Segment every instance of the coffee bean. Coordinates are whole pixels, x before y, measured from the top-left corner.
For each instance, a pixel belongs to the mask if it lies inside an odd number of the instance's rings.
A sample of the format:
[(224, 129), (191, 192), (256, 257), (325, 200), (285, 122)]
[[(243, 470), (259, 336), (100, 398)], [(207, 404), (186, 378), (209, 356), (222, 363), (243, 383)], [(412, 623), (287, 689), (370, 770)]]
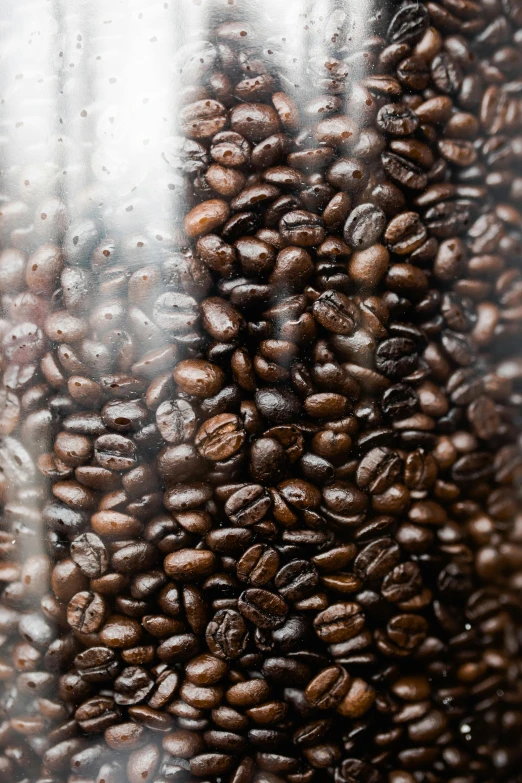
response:
[(458, 92), (462, 81), (462, 73), (457, 63), (448, 52), (441, 52), (434, 57), (431, 63), (431, 76), (437, 88), (442, 92), (450, 95)]
[(127, 706), (133, 705), (138, 703), (146, 698), (154, 687), (154, 682), (145, 669), (141, 667), (126, 667), (114, 681), (114, 699), (117, 704)]
[(93, 633), (99, 629), (103, 621), (106, 609), (104, 599), (95, 593), (85, 592), (79, 592), (73, 597), (69, 603), (67, 611), (67, 619), (70, 626), (75, 630), (85, 633)]
[(84, 574), (90, 578), (96, 578), (101, 576), (108, 570), (108, 556), (107, 551), (100, 537), (94, 533), (87, 532), (78, 536), (72, 541), (70, 549), (72, 559)]
[(279, 556), (276, 550), (264, 544), (255, 544), (245, 551), (237, 563), (237, 575), (240, 580), (256, 587), (260, 587), (267, 583), (274, 577), (278, 570), (279, 562)]
[(348, 245), (357, 250), (363, 250), (373, 245), (379, 241), (386, 225), (386, 216), (383, 210), (372, 204), (361, 204), (352, 211), (345, 223), (344, 228), (344, 238)]
[(364, 250), (354, 252), (351, 257), (348, 264), (348, 270), (350, 277), (357, 285), (361, 285), (364, 288), (371, 288), (378, 285), (385, 273), (389, 263), (389, 254), (385, 247), (379, 244), (375, 244)]
[(359, 318), (359, 314), (356, 307), (349, 298), (341, 293), (334, 291), (327, 291), (320, 296), (313, 305), (313, 314), (316, 320), (325, 328), (337, 334), (352, 334), (356, 328)]
[(279, 593), (286, 599), (290, 601), (299, 601), (315, 591), (319, 583), (319, 577), (316, 568), (312, 564), (307, 561), (301, 560), (291, 560), (277, 572), (274, 581)]
[(409, 615), (397, 615), (390, 620), (387, 627), (387, 632), (390, 640), (396, 644), (398, 648), (405, 651), (409, 651), (415, 649), (423, 640), (426, 634), (427, 624), (425, 619), (418, 615), (411, 614)]
[(287, 212), (281, 220), (279, 224), (279, 229), (283, 238), (287, 243), (301, 247), (315, 246), (321, 244), (325, 237), (323, 222), (320, 217), (311, 212), (300, 210)]
[(355, 603), (345, 602), (332, 605), (315, 616), (314, 623), (314, 628), (316, 633), (320, 639), (330, 644), (346, 641), (354, 637), (361, 631), (365, 624), (365, 618), (360, 606)]
[(359, 488), (371, 491), (373, 493), (379, 493), (384, 491), (391, 486), (402, 470), (402, 464), (399, 455), (389, 449), (378, 447), (368, 451), (359, 464), (356, 475), (356, 480)]
[(283, 623), (288, 610), (285, 602), (277, 595), (267, 590), (259, 588), (246, 589), (239, 597), (238, 602), (238, 608), (243, 616), (257, 627), (264, 629), (275, 629)]
[(226, 222), (230, 212), (228, 204), (224, 201), (220, 199), (210, 199), (193, 208), (185, 217), (184, 226), (185, 231), (189, 237), (193, 238), (209, 233)]
[(206, 360), (186, 360), (178, 364), (173, 373), (175, 382), (185, 393), (203, 398), (217, 393), (221, 388), (223, 381), (223, 371), (217, 366), (207, 361)]
[(345, 695), (348, 690), (351, 678), (344, 668), (340, 666), (332, 666), (321, 671), (307, 686), (305, 692), (305, 697), (309, 704), (318, 709), (330, 709), (338, 704)]
[(416, 114), (406, 106), (398, 104), (387, 104), (380, 109), (377, 116), (377, 122), (378, 126), (382, 131), (394, 136), (405, 136), (413, 133), (419, 127), (419, 120)]
[(418, 362), (418, 356), (415, 344), (411, 339), (399, 337), (394, 337), (381, 342), (377, 348), (375, 358), (376, 368), (381, 372), (392, 379), (397, 380), (408, 375), (416, 369)]
[(397, 564), (400, 557), (400, 550), (398, 546), (392, 539), (386, 538), (380, 538), (369, 544), (361, 550), (354, 562), (354, 570), (357, 575), (372, 579), (381, 579)]
[(244, 651), (248, 642), (249, 635), (247, 627), (241, 615), (236, 611), (229, 609), (224, 609), (218, 611), (208, 625), (205, 634), (205, 638), (209, 648), (214, 655), (221, 659), (234, 659), (240, 657)]
[(331, 186), (347, 191), (350, 194), (359, 193), (364, 187), (368, 178), (368, 173), (366, 167), (358, 159), (352, 158), (340, 158), (329, 167), (326, 176), (327, 180)]
[(251, 445), (250, 452), (250, 473), (253, 479), (267, 484), (277, 483), (284, 475), (287, 460), (283, 445), (277, 440), (273, 438), (264, 437), (257, 440)]
[(179, 552), (175, 552), (167, 556), (164, 565), (167, 574), (182, 581), (191, 581), (196, 580), (211, 573), (214, 567), (215, 557), (212, 552), (186, 549)]
[(413, 212), (403, 212), (392, 219), (388, 225), (385, 234), (385, 239), (391, 251), (398, 255), (405, 255), (413, 252), (418, 249), (427, 238), (427, 232), (426, 228), (421, 221), (418, 214)]
[(229, 458), (239, 450), (245, 441), (246, 433), (242, 427), (239, 418), (233, 414), (224, 413), (207, 420), (198, 431), (195, 438), (195, 443), (201, 455), (207, 459), (215, 462)]
[(429, 15), (427, 10), (424, 6), (420, 6), (413, 4), (407, 4), (399, 9), (392, 19), (388, 29), (388, 39), (392, 44), (396, 44), (405, 42), (410, 43), (416, 43), (423, 35), (428, 28), (429, 20)]
[(391, 180), (400, 187), (415, 190), (424, 190), (428, 183), (427, 176), (422, 169), (407, 159), (394, 153), (386, 152), (382, 152), (381, 159), (384, 170)]
[(225, 107), (217, 101), (209, 100), (200, 100), (185, 106), (180, 113), (180, 119), (182, 128), (184, 132), (189, 138), (198, 139), (212, 137), (222, 129), (226, 123), (226, 116)]
[(94, 456), (100, 467), (110, 470), (124, 471), (133, 468), (137, 463), (136, 447), (133, 441), (129, 438), (121, 435), (113, 434), (108, 434), (98, 437), (94, 444)]

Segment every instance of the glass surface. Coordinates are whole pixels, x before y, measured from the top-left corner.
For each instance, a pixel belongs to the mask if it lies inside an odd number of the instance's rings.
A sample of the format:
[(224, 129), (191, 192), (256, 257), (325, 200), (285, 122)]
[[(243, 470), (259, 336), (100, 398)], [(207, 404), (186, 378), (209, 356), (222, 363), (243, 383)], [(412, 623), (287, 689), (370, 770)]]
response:
[(443, 0), (439, 3), (248, 0), (110, 0), (5, 2), (0, 12), (0, 763), (0, 783), (516, 783), (520, 782), (522, 587), (521, 471), (522, 317), (522, 3), (515, 0)]

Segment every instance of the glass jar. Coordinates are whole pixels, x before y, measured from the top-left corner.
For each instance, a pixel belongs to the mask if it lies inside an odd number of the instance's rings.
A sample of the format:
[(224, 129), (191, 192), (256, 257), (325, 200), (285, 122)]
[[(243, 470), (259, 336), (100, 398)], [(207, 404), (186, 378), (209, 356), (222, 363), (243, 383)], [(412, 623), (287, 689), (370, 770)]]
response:
[(518, 0), (459, 0), (388, 2), (202, 0), (53, 2), (8, 4), (1, 25), (0, 389), (0, 782), (35, 783), (515, 783), (520, 780), (522, 589), (521, 445), (522, 201), (522, 3)]

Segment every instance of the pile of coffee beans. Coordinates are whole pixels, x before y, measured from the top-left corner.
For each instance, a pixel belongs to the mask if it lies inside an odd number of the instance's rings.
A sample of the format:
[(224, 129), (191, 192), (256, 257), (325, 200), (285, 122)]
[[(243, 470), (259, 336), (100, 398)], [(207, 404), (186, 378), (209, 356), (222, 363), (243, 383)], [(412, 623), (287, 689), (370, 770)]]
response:
[(338, 9), (323, 21), (322, 50), (303, 54), (306, 84), (295, 84), (282, 64), (284, 51), (238, 18), (213, 27), (214, 39), (197, 49), (201, 76), (182, 91), (177, 133), (165, 158), (182, 212), (169, 252), (136, 265), (128, 243), (102, 235), (93, 220), (70, 226), (57, 244), (46, 242), (27, 254), (14, 245), (0, 253), (1, 305), (0, 486), (3, 514), (0, 532), (0, 780), (19, 783), (510, 783), (520, 782), (522, 715), (522, 450), (522, 1), (514, 0), (405, 1), (376, 10), (356, 32), (347, 13)]

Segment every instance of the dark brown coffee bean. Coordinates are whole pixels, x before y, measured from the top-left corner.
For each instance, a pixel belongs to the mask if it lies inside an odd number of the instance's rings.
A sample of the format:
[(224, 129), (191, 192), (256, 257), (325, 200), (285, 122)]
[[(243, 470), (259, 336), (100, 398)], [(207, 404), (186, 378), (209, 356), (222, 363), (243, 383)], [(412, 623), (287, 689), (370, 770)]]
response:
[(251, 588), (243, 592), (238, 599), (238, 607), (242, 615), (259, 628), (266, 629), (274, 629), (281, 625), (284, 621), (288, 610), (285, 602), (277, 595), (261, 588)]
[(274, 577), (278, 570), (279, 564), (279, 556), (276, 550), (264, 544), (256, 544), (246, 550), (237, 563), (237, 575), (240, 580), (256, 587), (260, 587), (267, 583)]
[(409, 651), (414, 649), (424, 640), (427, 629), (427, 624), (425, 619), (418, 615), (411, 614), (409, 615), (398, 615), (392, 618), (388, 624), (387, 631), (390, 640), (396, 644), (398, 648), (405, 651)]
[(314, 620), (314, 625), (315, 631), (320, 639), (330, 644), (345, 641), (354, 637), (361, 631), (365, 624), (365, 619), (360, 606), (355, 603), (346, 602), (332, 605), (318, 614)]
[(241, 656), (246, 648), (249, 636), (247, 627), (241, 615), (236, 611), (229, 609), (224, 609), (218, 611), (208, 625), (205, 634), (205, 639), (210, 650), (217, 657), (224, 660), (237, 658)]
[(285, 451), (282, 444), (277, 440), (273, 438), (263, 437), (253, 442), (250, 449), (250, 474), (254, 480), (267, 484), (275, 484), (283, 477), (287, 463)]
[(272, 503), (271, 498), (267, 491), (260, 485), (252, 484), (247, 484), (236, 491), (227, 499), (225, 506), (225, 512), (234, 525), (249, 526), (261, 521), (270, 508)]
[(359, 319), (359, 314), (357, 308), (349, 298), (343, 294), (336, 291), (326, 291), (317, 299), (313, 306), (313, 314), (316, 320), (325, 328), (337, 334), (352, 334), (356, 329)]
[(362, 489), (368, 490), (373, 493), (379, 493), (384, 491), (391, 486), (402, 470), (402, 462), (399, 455), (387, 448), (377, 447), (369, 451), (360, 462), (357, 469), (356, 477), (357, 485)]
[[(289, 246), (283, 249), (277, 254), (276, 262), (269, 279), (271, 284), (283, 287), (290, 292), (300, 291), (310, 278), (313, 272), (313, 264), (309, 253), (302, 247)], [(314, 230), (303, 234), (303, 242), (306, 237), (312, 239), (317, 238), (317, 245), (321, 242), (324, 236)]]
[(210, 233), (220, 226), (224, 224), (229, 216), (230, 211), (227, 203), (220, 199), (210, 199), (193, 208), (185, 217), (184, 228), (187, 235), (192, 238), (198, 237)]
[(444, 348), (454, 362), (461, 366), (468, 366), (472, 364), (475, 359), (475, 350), (470, 340), (466, 335), (447, 329), (442, 332), (441, 340)]
[(425, 241), (427, 237), (427, 232), (426, 228), (421, 221), (418, 214), (414, 212), (403, 212), (392, 219), (389, 223), (385, 233), (385, 239), (391, 251), (398, 255), (404, 255), (412, 253), (420, 247)]
[(72, 541), (70, 549), (72, 559), (84, 574), (90, 578), (96, 578), (102, 576), (108, 569), (108, 556), (107, 551), (100, 537), (94, 533), (90, 532), (86, 532), (78, 536)]
[(377, 370), (393, 380), (397, 380), (408, 375), (416, 369), (418, 362), (418, 353), (414, 342), (408, 338), (404, 337), (394, 337), (386, 340), (379, 344), (376, 351), (375, 358), (375, 363)]
[(164, 564), (165, 570), (167, 574), (181, 581), (191, 581), (199, 579), (210, 574), (214, 568), (215, 562), (215, 556), (211, 551), (185, 549), (178, 552), (174, 552), (166, 557)]
[(69, 603), (67, 611), (67, 620), (72, 629), (88, 634), (98, 630), (102, 624), (106, 611), (106, 607), (104, 599), (99, 594), (88, 592), (79, 592), (73, 597)]
[(367, 579), (381, 579), (398, 563), (400, 556), (400, 550), (398, 546), (392, 539), (386, 538), (380, 538), (369, 544), (361, 550), (354, 562), (354, 570), (357, 575)]
[(366, 168), (358, 159), (352, 158), (338, 158), (329, 168), (326, 174), (327, 181), (333, 186), (339, 189), (346, 191), (350, 194), (359, 193), (365, 187), (368, 177), (368, 172)]
[(137, 458), (136, 447), (134, 443), (130, 438), (116, 434), (109, 434), (98, 437), (94, 444), (94, 456), (100, 467), (110, 470), (123, 471), (133, 468), (137, 463)]
[(385, 171), (392, 181), (399, 186), (414, 190), (424, 190), (428, 183), (427, 177), (420, 167), (405, 158), (394, 153), (383, 152), (381, 156), (382, 164)]
[(307, 561), (301, 560), (292, 560), (280, 569), (275, 576), (274, 583), (279, 593), (286, 599), (294, 602), (299, 601), (314, 592), (319, 583), (319, 576), (315, 567)]
[(322, 219), (313, 213), (301, 210), (297, 210), (286, 213), (279, 223), (279, 229), (283, 237), (287, 243), (301, 247), (317, 246), (325, 239), (325, 233)]
[(125, 722), (118, 725), (106, 729), (104, 736), (109, 747), (115, 750), (127, 749), (131, 749), (143, 744), (146, 740), (146, 733), (144, 727), (132, 722)]
[(207, 420), (200, 428), (195, 436), (195, 443), (201, 455), (207, 459), (215, 462), (227, 459), (241, 449), (246, 437), (246, 432), (242, 427), (239, 418), (233, 414), (224, 413)]
[(146, 698), (150, 693), (154, 686), (154, 682), (143, 667), (126, 667), (114, 681), (114, 699), (116, 704), (130, 706), (138, 703)]
[(279, 119), (275, 110), (271, 107), (267, 105), (259, 103), (244, 103), (233, 108), (230, 114), (230, 124), (233, 131), (241, 135), (249, 141), (253, 141), (258, 142), (279, 131)]
[(339, 666), (333, 666), (323, 669), (307, 686), (305, 692), (305, 697), (309, 704), (318, 709), (330, 709), (336, 707), (343, 698), (348, 690), (351, 679), (349, 675), (343, 667)]
[(181, 390), (188, 394), (201, 398), (211, 396), (219, 391), (223, 384), (223, 372), (218, 366), (210, 362), (199, 359), (190, 359), (181, 362), (177, 365), (173, 373), (175, 382)]
[(344, 238), (348, 245), (357, 250), (362, 250), (371, 246), (378, 242), (383, 234), (386, 223), (386, 217), (384, 211), (377, 206), (370, 204), (361, 204), (351, 212), (344, 225)]
[(436, 86), (441, 92), (451, 95), (458, 92), (462, 82), (462, 73), (457, 63), (448, 52), (441, 52), (434, 57), (431, 63), (431, 76)]
[(380, 109), (377, 116), (377, 122), (378, 126), (382, 131), (394, 136), (404, 136), (412, 134), (419, 127), (419, 120), (416, 114), (406, 106), (399, 104), (387, 104)]
[(348, 263), (348, 271), (351, 278), (356, 284), (366, 288), (371, 288), (376, 286), (380, 282), (388, 267), (389, 261), (389, 254), (386, 248), (379, 244), (375, 244), (364, 250), (354, 252), (351, 257)]
[(415, 43), (421, 38), (428, 28), (429, 20), (429, 14), (427, 10), (424, 6), (418, 6), (414, 4), (407, 4), (399, 9), (392, 19), (389, 26), (387, 35), (390, 43), (395, 44), (406, 42), (410, 44)]

